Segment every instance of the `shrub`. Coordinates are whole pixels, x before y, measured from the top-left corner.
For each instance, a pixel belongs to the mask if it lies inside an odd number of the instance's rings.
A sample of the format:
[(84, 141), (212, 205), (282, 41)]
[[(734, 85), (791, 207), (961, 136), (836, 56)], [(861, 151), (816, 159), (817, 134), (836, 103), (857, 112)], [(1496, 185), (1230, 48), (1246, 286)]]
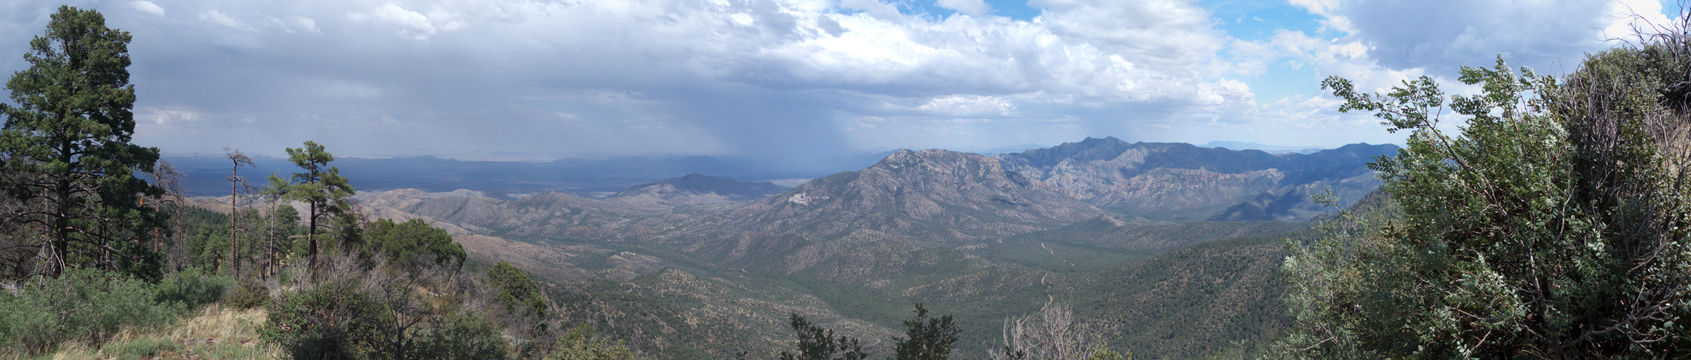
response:
[(625, 345), (620, 342), (613, 345), (607, 339), (600, 337), (595, 337), (591, 328), (584, 323), (566, 332), (565, 336), (560, 340), (553, 353), (545, 358), (552, 360), (631, 360), (635, 359), (633, 352)]
[(433, 331), (425, 332), (419, 335), (413, 348), (413, 358), (471, 359), (497, 359), (506, 357), (507, 350), (499, 329), (486, 317), (471, 313), (455, 312), (440, 318)]
[(516, 313), (530, 312), (538, 317), (544, 317), (546, 305), (537, 284), (521, 270), (506, 262), (499, 262), (488, 271), (488, 283), (496, 295), (495, 299), (509, 311)]
[(42, 278), (21, 284), (16, 291), (0, 291), (0, 344), (5, 344), (5, 353), (34, 354), (55, 350), (62, 342), (81, 339), (93, 343), (98, 343), (124, 326), (154, 327), (167, 324), (182, 313), (183, 306), (176, 302), (156, 302), (154, 291), (146, 282), (120, 274), (91, 269), (69, 268), (59, 278)]
[(902, 321), (906, 328), (906, 337), (894, 338), (895, 360), (943, 360), (949, 358), (960, 331), (956, 328), (951, 315), (946, 315), (936, 318), (928, 316), (928, 310), (924, 308), (922, 304), (917, 303), (912, 311), (916, 316), (910, 320)]
[(188, 309), (193, 309), (222, 300), (227, 293), (236, 285), (235, 280), (225, 275), (218, 274), (205, 271), (200, 268), (194, 267), (179, 272), (161, 281), (157, 288), (156, 301), (161, 303), (178, 302)]
[(240, 285), (228, 299), (229, 306), (239, 309), (250, 309), (264, 306), (269, 303), (270, 298), (269, 289), (261, 282), (249, 279), (241, 281)]
[(382, 330), (393, 327), (396, 320), (385, 307), (364, 290), (347, 283), (325, 283), (295, 293), (278, 296), (267, 308), (268, 318), (266, 325), (260, 330), (261, 337), (265, 342), (280, 346), (295, 359), (338, 359), (361, 358), (382, 348), (384, 342)]
[[(833, 330), (825, 329), (810, 323), (803, 317), (796, 314), (790, 314), (790, 326), (795, 332), (797, 353), (784, 351), (779, 354), (779, 359), (784, 360), (860, 360), (867, 359), (867, 353), (863, 351), (858, 339), (836, 334)], [(841, 355), (836, 359), (835, 354)]]

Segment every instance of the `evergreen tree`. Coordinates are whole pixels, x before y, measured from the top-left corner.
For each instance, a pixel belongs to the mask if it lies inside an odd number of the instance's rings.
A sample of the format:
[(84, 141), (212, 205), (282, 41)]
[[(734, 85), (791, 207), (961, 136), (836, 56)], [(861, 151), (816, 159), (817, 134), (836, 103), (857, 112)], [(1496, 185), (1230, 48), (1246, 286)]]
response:
[(308, 246), (307, 251), (314, 279), (318, 268), (319, 241), (317, 234), (319, 229), (326, 225), (325, 218), (339, 219), (350, 215), (351, 205), (348, 199), (356, 193), (345, 177), (339, 175), (338, 167), (328, 166), (335, 158), (324, 147), (311, 141), (305, 141), (303, 148), (286, 148), (290, 161), (304, 171), (292, 174), (290, 180), (283, 180), (272, 175), (266, 190), (267, 194), (305, 203), (308, 209), (305, 219), (307, 223), (306, 235)]
[(895, 360), (943, 360), (949, 357), (958, 338), (959, 331), (955, 326), (951, 315), (945, 315), (938, 318), (928, 317), (928, 310), (924, 308), (922, 304), (916, 303), (913, 312), (916, 316), (912, 319), (903, 321), (906, 331), (905, 337), (894, 339), (895, 349)]
[(389, 263), (403, 267), (409, 267), (429, 263), (447, 268), (453, 272), (457, 271), (464, 261), (466, 254), (461, 245), (453, 241), (451, 235), (442, 229), (431, 226), (420, 219), (413, 219), (400, 223), (396, 223), (389, 219), (379, 219), (369, 225), (365, 231), (370, 251), (384, 255)]
[(44, 36), (35, 37), (24, 57), (31, 67), (14, 74), (6, 84), (13, 105), (0, 104), (0, 112), (7, 118), (0, 134), (1, 188), (23, 204), (8, 215), (8, 222), (28, 224), (22, 228), (48, 240), (42, 244), (46, 271), (55, 276), (68, 266), (88, 266), (120, 270), (147, 278), (159, 276), (160, 258), (144, 244), (149, 230), (163, 225), (164, 215), (142, 204), (142, 198), (163, 195), (163, 190), (134, 176), (136, 172), (151, 172), (159, 158), (159, 150), (130, 143), (136, 125), (132, 111), (136, 96), (128, 74), (130, 33), (106, 27), (102, 14), (63, 5), (51, 18)]
[(790, 314), (790, 325), (795, 332), (797, 353), (783, 351), (779, 355), (779, 359), (784, 360), (860, 360), (867, 359), (868, 354), (863, 351), (858, 339), (836, 334), (832, 329), (825, 329), (810, 323), (803, 317), (796, 314)]
[(524, 272), (507, 262), (499, 262), (488, 271), (488, 283), (495, 293), (494, 299), (501, 303), (509, 311), (519, 314), (531, 314), (538, 318), (543, 318), (546, 310), (546, 305), (537, 283)]

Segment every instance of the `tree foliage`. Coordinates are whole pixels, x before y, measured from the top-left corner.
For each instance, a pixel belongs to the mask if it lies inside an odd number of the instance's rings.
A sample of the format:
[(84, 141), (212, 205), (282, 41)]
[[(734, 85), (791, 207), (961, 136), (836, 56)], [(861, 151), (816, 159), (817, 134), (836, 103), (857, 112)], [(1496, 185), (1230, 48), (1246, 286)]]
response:
[(956, 342), (960, 331), (956, 328), (951, 315), (946, 315), (936, 318), (928, 316), (928, 311), (921, 303), (917, 303), (912, 311), (916, 315), (912, 319), (903, 321), (906, 331), (906, 336), (894, 339), (895, 360), (943, 360), (949, 358)]
[(96, 11), (64, 6), (51, 16), (45, 35), (33, 38), (24, 57), (31, 67), (14, 74), (7, 83), (12, 105), (0, 104), (6, 123), (0, 134), (0, 188), (19, 203), (6, 210), (6, 222), (20, 224), (27, 237), (46, 240), (30, 242), (47, 255), (38, 265), (54, 276), (68, 266), (89, 266), (122, 271), (147, 278), (160, 276), (160, 258), (144, 244), (150, 230), (163, 226), (164, 215), (141, 203), (143, 198), (160, 196), (164, 190), (134, 176), (135, 172), (151, 172), (159, 158), (158, 149), (130, 144), (135, 125), (132, 111), (136, 90), (129, 82), (127, 46), (132, 37), (127, 32), (106, 27), (103, 16)]
[(523, 313), (532, 314), (537, 317), (544, 317), (546, 310), (546, 304), (539, 287), (526, 273), (507, 262), (499, 262), (488, 271), (487, 275), (489, 285), (494, 293), (494, 298), (508, 310), (517, 313)]
[(374, 252), (384, 255), (389, 263), (401, 266), (413, 266), (424, 263), (447, 267), (455, 271), (461, 266), (467, 255), (461, 245), (453, 241), (451, 235), (442, 229), (431, 226), (420, 219), (413, 219), (400, 223), (396, 223), (389, 219), (379, 219), (368, 226), (364, 232), (368, 247)]
[[(1392, 211), (1347, 216), (1327, 225), (1329, 236), (1312, 244), (1292, 244), (1284, 268), (1293, 285), (1288, 300), (1297, 324), (1280, 349), (1290, 357), (1583, 358), (1687, 356), (1686, 318), (1691, 272), (1691, 187), (1687, 181), (1686, 134), (1691, 120), (1684, 105), (1673, 106), (1672, 87), (1686, 80), (1685, 36), (1667, 36), (1591, 55), (1562, 83), (1524, 68), (1516, 74), (1500, 58), (1494, 68), (1461, 68), (1461, 82), (1481, 88), (1480, 95), (1446, 97), (1430, 77), (1407, 81), (1386, 94), (1359, 94), (1348, 81), (1334, 77), (1322, 85), (1347, 101), (1340, 110), (1373, 112), (1395, 130), (1411, 130), (1407, 148), (1394, 157), (1378, 159), (1371, 167), (1381, 172), (1395, 207)], [(1459, 136), (1447, 135), (1439, 123), (1446, 107), (1466, 119)]]
[(867, 359), (868, 355), (862, 348), (858, 339), (836, 334), (832, 329), (825, 329), (810, 323), (803, 317), (796, 314), (790, 314), (790, 326), (795, 331), (796, 353), (784, 351), (779, 354), (779, 359), (784, 360), (862, 360)]
[(551, 354), (544, 358), (551, 360), (632, 360), (636, 358), (632, 350), (620, 342), (612, 344), (609, 339), (595, 336), (591, 328), (586, 324), (581, 324), (566, 333), (564, 337), (559, 339)]
[(317, 268), (319, 248), (318, 230), (329, 224), (328, 220), (333, 220), (340, 229), (342, 241), (356, 240), (349, 235), (356, 235), (356, 222), (346, 219), (355, 215), (348, 200), (356, 192), (345, 177), (339, 175), (339, 168), (327, 165), (335, 159), (323, 146), (307, 140), (302, 148), (286, 148), (290, 161), (303, 171), (294, 173), (287, 180), (271, 175), (264, 193), (269, 196), (302, 202), (307, 205), (306, 222), (307, 252), (312, 269)]

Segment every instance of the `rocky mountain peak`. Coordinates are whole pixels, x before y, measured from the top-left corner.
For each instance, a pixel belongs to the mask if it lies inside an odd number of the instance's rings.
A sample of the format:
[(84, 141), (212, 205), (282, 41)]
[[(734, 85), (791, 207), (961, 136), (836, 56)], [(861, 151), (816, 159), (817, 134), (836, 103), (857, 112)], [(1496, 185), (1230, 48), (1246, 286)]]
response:
[(804, 230), (811, 235), (826, 238), (864, 229), (920, 241), (945, 241), (1017, 234), (1058, 226), (1095, 217), (1103, 213), (1094, 207), (1049, 189), (1014, 172), (1005, 171), (997, 159), (976, 154), (935, 149), (918, 151), (901, 150), (891, 154), (878, 163), (861, 171), (840, 173), (808, 182), (785, 193), (750, 204), (723, 217), (725, 227), (780, 233)]

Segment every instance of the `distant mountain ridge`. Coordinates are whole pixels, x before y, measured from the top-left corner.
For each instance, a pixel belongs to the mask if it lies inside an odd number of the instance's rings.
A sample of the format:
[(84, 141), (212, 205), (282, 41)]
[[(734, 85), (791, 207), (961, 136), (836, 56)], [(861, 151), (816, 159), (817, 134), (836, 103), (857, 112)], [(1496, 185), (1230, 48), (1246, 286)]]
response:
[[(832, 237), (855, 229), (876, 229), (939, 241), (1010, 235), (1092, 218), (1103, 213), (1092, 206), (1065, 196), (1051, 188), (1003, 168), (997, 159), (975, 154), (933, 149), (920, 151), (902, 150), (861, 171), (845, 172), (814, 180), (780, 195), (752, 203), (723, 215), (726, 221), (721, 225), (756, 231), (806, 231), (820, 237)], [(944, 231), (925, 230), (933, 226), (944, 227)]]
[[(748, 347), (767, 353), (790, 344), (784, 316), (796, 312), (834, 324), (857, 337), (887, 338), (914, 301), (959, 315), (971, 345), (993, 342), (1002, 318), (1024, 314), (1053, 299), (1070, 299), (1079, 315), (1097, 318), (1136, 353), (1189, 356), (1213, 353), (1217, 344), (1253, 339), (1252, 331), (1281, 321), (1275, 275), (1284, 234), (1308, 227), (1306, 222), (1253, 220), (1302, 220), (1326, 210), (1309, 203), (1308, 194), (1328, 188), (1353, 201), (1379, 184), (1365, 164), (1374, 156), (1393, 153), (1396, 146), (1359, 144), (1308, 154), (1274, 154), (1161, 143), (1127, 143), (1114, 138), (1089, 139), (1048, 148), (991, 156), (937, 149), (894, 151), (868, 167), (822, 176), (783, 192), (772, 184), (693, 174), (630, 186), (600, 198), (550, 192), (499, 200), (474, 191), (432, 192), (401, 190), (360, 194), (369, 211), (391, 217), (414, 217), (446, 226), (475, 253), (513, 261), (555, 280), (615, 282), (598, 294), (648, 293), (645, 306), (675, 312), (657, 317), (630, 312), (616, 324), (596, 323), (619, 332), (666, 327), (701, 331), (728, 342), (707, 344), (668, 343), (677, 348), (709, 352), (692, 358), (721, 358)], [(605, 302), (590, 310), (621, 314), (631, 305)]]
[(1198, 146), (1206, 148), (1225, 148), (1235, 150), (1259, 150), (1276, 154), (1285, 153), (1296, 153), (1307, 154), (1327, 149), (1322, 147), (1306, 146), (1278, 146), (1256, 143), (1229, 141), (1212, 141)]
[[(1111, 136), (999, 156), (1006, 168), (1042, 182), (1075, 198), (1104, 209), (1128, 215), (1180, 221), (1211, 219), (1220, 220), (1291, 220), (1306, 219), (1323, 210), (1308, 203), (1307, 194), (1331, 187), (1344, 199), (1352, 202), (1379, 185), (1365, 165), (1376, 156), (1396, 154), (1396, 145), (1355, 144), (1308, 154), (1271, 154), (1257, 150), (1230, 150), (1222, 148), (1204, 148), (1182, 143), (1127, 143)], [(1247, 203), (1260, 204), (1233, 208)]]

